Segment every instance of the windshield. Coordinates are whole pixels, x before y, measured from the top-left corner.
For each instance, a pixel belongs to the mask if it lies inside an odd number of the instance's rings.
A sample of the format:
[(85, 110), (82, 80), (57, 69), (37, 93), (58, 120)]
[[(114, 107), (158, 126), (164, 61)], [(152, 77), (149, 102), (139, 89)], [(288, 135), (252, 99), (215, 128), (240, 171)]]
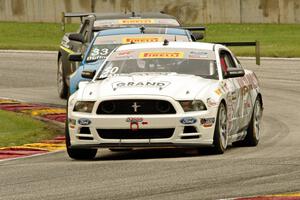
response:
[(139, 58), (135, 58), (134, 53), (128, 51), (126, 52), (122, 52), (114, 53), (104, 65), (101, 71), (98, 75), (97, 79), (102, 79), (107, 77), (112, 76), (123, 74), (148, 73), (169, 73), (188, 74), (200, 76), (206, 78), (217, 79), (218, 77), (217, 69), (215, 60), (210, 56), (208, 56), (208, 52), (199, 51), (197, 52), (193, 51), (186, 52), (188, 51), (150, 52), (136, 52)]
[[(105, 59), (116, 47), (121, 45), (122, 44), (136, 43), (155, 42), (161, 42), (165, 40), (163, 39), (166, 39), (170, 41), (189, 41), (189, 39), (187, 35), (173, 35), (175, 34), (173, 29), (168, 29), (169, 34), (165, 34), (165, 32), (162, 32), (162, 34), (130, 34), (130, 32), (126, 34), (125, 33), (124, 31), (120, 30), (120, 32), (112, 32), (111, 30), (107, 31), (100, 32), (100, 33), (95, 40), (91, 49), (88, 53), (86, 60), (88, 62), (92, 62), (96, 61), (100, 59)], [(134, 33), (137, 31), (133, 28), (131, 31)], [(177, 33), (184, 34), (181, 29), (180, 32)], [(104, 35), (106, 34), (114, 34), (112, 35)]]

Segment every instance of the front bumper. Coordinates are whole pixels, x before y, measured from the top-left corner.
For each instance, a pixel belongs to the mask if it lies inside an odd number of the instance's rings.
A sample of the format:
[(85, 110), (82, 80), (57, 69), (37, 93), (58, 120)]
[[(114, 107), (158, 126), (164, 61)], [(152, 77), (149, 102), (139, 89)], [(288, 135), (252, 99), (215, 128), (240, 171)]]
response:
[[(72, 112), (72, 106), (69, 106), (68, 115), (69, 124), (68, 126), (70, 138), (71, 148), (101, 148), (124, 147), (195, 147), (212, 145), (215, 125), (215, 119), (217, 111), (217, 107), (204, 111), (191, 112), (185, 113), (177, 101), (172, 101), (172, 99), (165, 99), (172, 103), (177, 112), (176, 114), (165, 114), (159, 115), (155, 114), (141, 115), (100, 115), (96, 114), (95, 107), (92, 113), (88, 113)], [(166, 136), (166, 134), (157, 137), (159, 130), (172, 130), (172, 133)], [(89, 121), (88, 125), (82, 125), (78, 122), (85, 118)], [(112, 134), (122, 135), (119, 137), (107, 137), (112, 129)], [(195, 119), (186, 123), (181, 119)], [(210, 125), (204, 124), (204, 121), (213, 121)], [(146, 137), (137, 135), (140, 133), (147, 133)], [(101, 130), (106, 132), (105, 137), (101, 134)], [(98, 101), (95, 106), (100, 105)], [(153, 139), (151, 136), (153, 129)], [(131, 137), (131, 133), (136, 135)], [(122, 133), (127, 135), (123, 137)]]
[[(131, 130), (132, 127), (128, 121), (128, 116), (104, 116), (104, 117), (89, 115), (84, 115), (77, 113), (72, 115), (69, 119), (77, 122), (75, 126), (69, 123), (69, 131), (71, 143), (71, 147), (86, 148), (99, 148), (122, 147), (154, 147), (177, 146), (183, 147), (192, 146), (212, 145), (213, 141), (214, 127), (214, 123), (209, 127), (204, 127), (201, 123), (201, 119), (214, 118), (204, 111), (201, 115), (200, 112), (196, 114), (192, 114), (160, 116), (153, 115), (151, 116), (142, 115), (136, 116), (130, 116), (130, 118), (134, 118), (143, 119), (143, 122), (147, 122), (147, 124), (141, 124), (140, 122), (138, 129), (151, 129), (154, 131), (161, 129), (174, 129), (171, 137), (161, 138), (136, 138), (131, 139), (125, 138), (102, 138), (100, 134), (101, 130), (127, 130)], [(198, 119), (194, 124), (182, 124), (180, 120), (187, 117)], [(88, 125), (82, 125), (78, 124), (79, 119), (89, 119), (91, 123)], [(193, 132), (189, 131), (187, 132), (185, 127), (194, 127), (190, 130), (196, 130)], [(138, 128), (134, 123), (134, 129)], [(83, 133), (82, 130), (86, 130)], [(132, 134), (135, 134), (134, 130)]]

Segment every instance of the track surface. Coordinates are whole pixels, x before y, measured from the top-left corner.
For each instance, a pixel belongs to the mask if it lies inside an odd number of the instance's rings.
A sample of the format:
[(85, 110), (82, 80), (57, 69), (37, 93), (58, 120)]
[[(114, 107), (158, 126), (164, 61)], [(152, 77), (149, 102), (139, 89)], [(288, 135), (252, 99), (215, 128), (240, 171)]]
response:
[[(292, 192), (300, 192), (300, 114), (299, 110), (300, 100), (300, 60), (262, 60), (262, 67), (256, 67), (253, 60), (243, 60), (242, 63), (250, 69), (254, 70), (260, 79), (262, 88), (265, 108), (264, 112), (262, 137), (258, 146), (254, 148), (233, 147), (228, 149), (224, 155), (210, 155), (208, 151), (204, 149), (198, 154), (196, 150), (170, 149), (137, 150), (130, 152), (115, 153), (104, 150), (100, 150), (96, 160), (87, 162), (70, 160), (64, 152), (17, 160), (0, 162), (0, 199), (159, 199), (216, 199), (233, 197)], [(56, 54), (40, 54), (36, 55), (24, 54), (7, 54), (0, 54), (0, 96), (16, 98), (34, 102), (43, 102), (64, 105), (65, 101), (58, 99), (55, 86), (56, 68)]]

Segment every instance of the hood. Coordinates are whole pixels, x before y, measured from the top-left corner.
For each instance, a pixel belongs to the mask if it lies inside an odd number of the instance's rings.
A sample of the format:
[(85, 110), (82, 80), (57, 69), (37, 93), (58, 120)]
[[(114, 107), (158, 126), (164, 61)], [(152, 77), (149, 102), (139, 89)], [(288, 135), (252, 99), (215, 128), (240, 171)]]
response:
[(85, 85), (79, 89), (79, 94), (85, 99), (97, 99), (103, 97), (123, 95), (144, 95), (167, 96), (178, 100), (193, 99), (201, 92), (208, 89), (210, 85), (216, 82), (216, 80), (205, 79), (201, 77), (192, 75), (188, 75), (172, 73), (158, 74), (159, 73), (151, 74), (152, 73), (147, 74), (141, 74), (123, 75), (110, 77), (103, 80), (91, 82)]

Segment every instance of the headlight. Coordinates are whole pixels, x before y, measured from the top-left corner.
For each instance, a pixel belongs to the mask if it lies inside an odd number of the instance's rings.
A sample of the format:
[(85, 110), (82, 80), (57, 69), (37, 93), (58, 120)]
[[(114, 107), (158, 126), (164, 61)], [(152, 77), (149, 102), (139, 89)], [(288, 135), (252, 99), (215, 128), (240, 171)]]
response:
[(91, 113), (95, 102), (93, 101), (77, 101), (74, 107), (73, 111), (78, 112), (82, 112)]
[(200, 100), (196, 100), (192, 101), (179, 101), (179, 103), (180, 103), (182, 107), (185, 112), (196, 111), (198, 111), (207, 110), (207, 109), (204, 103)]

